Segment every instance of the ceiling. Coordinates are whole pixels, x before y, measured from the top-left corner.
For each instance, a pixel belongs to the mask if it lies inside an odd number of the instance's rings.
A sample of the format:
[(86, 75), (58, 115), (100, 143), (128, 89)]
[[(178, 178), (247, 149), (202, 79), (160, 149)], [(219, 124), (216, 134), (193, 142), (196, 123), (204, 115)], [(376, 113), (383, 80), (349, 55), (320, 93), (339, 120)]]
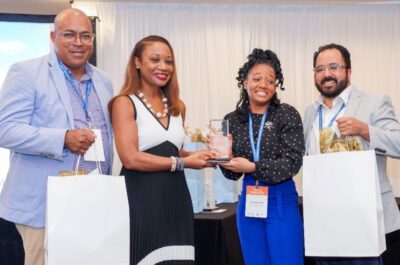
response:
[[(298, 5), (309, 4), (374, 4), (400, 4), (400, 0), (395, 1), (385, 0), (74, 0), (74, 2), (125, 2), (148, 3), (175, 3), (198, 4), (223, 4), (227, 5), (232, 4), (292, 4)], [(32, 14), (56, 14), (58, 11), (70, 6), (71, 0), (12, 0), (14, 1), (6, 0), (0, 0), (0, 13)]]
[(369, 4), (367, 3), (373, 4), (384, 3), (391, 4), (400, 3), (400, 1), (374, 0), (73, 0), (76, 2), (131, 2), (154, 3), (178, 3), (201, 4), (205, 3), (210, 4), (294, 4), (298, 5), (305, 4)]

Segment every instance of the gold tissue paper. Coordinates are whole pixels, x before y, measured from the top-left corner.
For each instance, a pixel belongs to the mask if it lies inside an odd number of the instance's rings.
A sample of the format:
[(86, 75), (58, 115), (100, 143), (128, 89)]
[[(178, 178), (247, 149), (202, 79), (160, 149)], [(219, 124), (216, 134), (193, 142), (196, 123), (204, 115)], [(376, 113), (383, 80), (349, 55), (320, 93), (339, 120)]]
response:
[(86, 170), (84, 169), (80, 169), (77, 171), (73, 170), (69, 170), (59, 171), (59, 176), (69, 176), (82, 175), (86, 175), (88, 174)]
[(361, 151), (365, 150), (365, 149), (361, 140), (359, 137), (351, 136), (347, 136), (337, 137), (335, 132), (328, 128), (324, 128), (320, 133), (320, 152), (323, 153), (344, 152), (355, 151)]
[(200, 129), (196, 128), (194, 132), (190, 131), (189, 128), (190, 127), (185, 127), (185, 133), (191, 140), (191, 142), (206, 142), (206, 140), (203, 136), (202, 131)]

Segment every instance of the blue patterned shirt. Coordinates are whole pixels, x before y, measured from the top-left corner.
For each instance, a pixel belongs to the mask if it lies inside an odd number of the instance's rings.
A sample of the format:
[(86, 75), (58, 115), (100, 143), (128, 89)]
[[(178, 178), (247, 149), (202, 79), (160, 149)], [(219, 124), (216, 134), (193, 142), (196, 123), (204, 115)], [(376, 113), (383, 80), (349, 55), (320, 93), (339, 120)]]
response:
[[(91, 122), (92, 128), (101, 130), (105, 158), (105, 162), (101, 162), (101, 168), (103, 173), (106, 174), (110, 172), (110, 158), (111, 154), (109, 138), (106, 121), (99, 99), (96, 92), (96, 88), (92, 81), (92, 89), (89, 95), (89, 100), (88, 111)], [(84, 110), (82, 101), (66, 79), (65, 79), (69, 92), (73, 113), (75, 129), (83, 128), (87, 128), (89, 127)], [(91, 78), (93, 72), (89, 64), (86, 64), (85, 68), (86, 72), (79, 80), (74, 78), (75, 84), (79, 84), (79, 88), (82, 95), (86, 96), (86, 84)], [(85, 161), (82, 155), (79, 168), (85, 169), (88, 173), (96, 169), (96, 162), (90, 161)], [(74, 165), (77, 161), (78, 155), (76, 155)]]

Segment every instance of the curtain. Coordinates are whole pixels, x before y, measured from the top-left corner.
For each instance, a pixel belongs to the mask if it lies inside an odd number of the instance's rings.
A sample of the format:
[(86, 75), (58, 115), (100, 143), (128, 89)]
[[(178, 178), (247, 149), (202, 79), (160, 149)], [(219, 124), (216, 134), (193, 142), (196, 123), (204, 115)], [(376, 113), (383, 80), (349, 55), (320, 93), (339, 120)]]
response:
[[(186, 103), (187, 112), (185, 125), (191, 129), (198, 128), (205, 130), (210, 118), (220, 118), (234, 109), (239, 96), (236, 78), (238, 70), (246, 60), (247, 55), (255, 48), (270, 49), (276, 52), (282, 64), (285, 90), (277, 92), (281, 100), (294, 106), (303, 115), (305, 108), (315, 100), (319, 94), (314, 85), (313, 78), (313, 54), (319, 46), (333, 42), (344, 45), (351, 52), (352, 66), (352, 84), (365, 91), (385, 94), (391, 97), (399, 115), (400, 105), (400, 90), (398, 85), (400, 54), (400, 4), (310, 5), (229, 5), (195, 4), (170, 4), (106, 2), (94, 2), (75, 1), (74, 6), (100, 18), (97, 31), (98, 44), (98, 66), (107, 72), (113, 79), (115, 94), (119, 91), (122, 84), (127, 61), (135, 43), (143, 37), (153, 34), (164, 36), (170, 41), (174, 49), (182, 99)], [(390, 160), (389, 171), (396, 194), (400, 197), (400, 161)]]

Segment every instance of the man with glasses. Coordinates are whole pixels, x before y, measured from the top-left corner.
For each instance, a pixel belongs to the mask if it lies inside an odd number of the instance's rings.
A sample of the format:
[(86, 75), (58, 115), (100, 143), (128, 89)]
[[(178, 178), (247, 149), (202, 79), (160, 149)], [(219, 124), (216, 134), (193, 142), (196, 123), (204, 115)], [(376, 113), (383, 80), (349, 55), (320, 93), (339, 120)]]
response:
[(60, 12), (56, 17), (51, 39), (55, 48), (46, 56), (15, 64), (10, 68), (0, 93), (0, 146), (11, 150), (10, 167), (0, 198), (0, 217), (14, 223), (22, 238), (25, 252), (25, 264), (44, 265), (44, 235), (47, 179), (49, 175), (58, 175), (60, 171), (73, 170), (79, 159), (81, 168), (88, 173), (97, 169), (96, 161), (83, 156), (95, 141), (103, 144), (104, 158), (100, 164), (100, 170), (107, 175), (110, 171), (112, 160), (112, 131), (106, 106), (112, 95), (112, 82), (103, 72), (87, 62), (93, 52), (94, 35), (90, 21), (84, 13), (77, 9), (70, 8)]
[[(400, 229), (400, 215), (386, 171), (386, 156), (400, 158), (400, 125), (395, 115), (394, 109), (390, 99), (385, 96), (369, 94), (359, 90), (351, 84), (351, 65), (350, 54), (345, 47), (335, 44), (330, 44), (320, 47), (314, 54), (313, 64), (315, 85), (321, 95), (314, 103), (305, 110), (304, 124), (306, 147), (306, 153), (310, 155), (320, 153), (320, 145), (319, 140), (321, 128), (337, 128), (343, 136), (356, 136), (360, 138), (365, 148), (376, 151), (376, 155), (384, 213), (385, 230), (386, 234), (396, 231)], [(374, 265), (383, 264), (380, 257), (373, 258), (318, 258), (317, 265)]]

